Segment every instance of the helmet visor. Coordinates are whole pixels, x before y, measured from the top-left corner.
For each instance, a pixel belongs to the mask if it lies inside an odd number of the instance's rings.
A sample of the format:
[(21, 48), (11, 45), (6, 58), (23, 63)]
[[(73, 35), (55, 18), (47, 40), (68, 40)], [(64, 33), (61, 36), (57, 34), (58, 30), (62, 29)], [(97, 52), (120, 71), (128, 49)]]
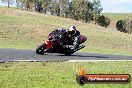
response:
[(69, 35), (74, 35), (75, 31), (73, 30), (71, 31), (69, 31)]

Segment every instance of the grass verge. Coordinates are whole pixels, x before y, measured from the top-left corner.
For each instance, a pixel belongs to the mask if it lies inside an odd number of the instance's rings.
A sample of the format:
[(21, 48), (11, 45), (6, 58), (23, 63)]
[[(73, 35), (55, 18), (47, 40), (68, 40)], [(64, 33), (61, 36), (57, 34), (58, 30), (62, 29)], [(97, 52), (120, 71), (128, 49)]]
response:
[(86, 71), (87, 73), (91, 74), (128, 74), (132, 75), (132, 62), (125, 62), (111, 61), (109, 62), (74, 62), (76, 63), (68, 62), (14, 62), (0, 63), (0, 87), (3, 88), (132, 88), (132, 83), (126, 84), (86, 84), (83, 86), (78, 85), (76, 82), (76, 70), (78, 66), (82, 65)]

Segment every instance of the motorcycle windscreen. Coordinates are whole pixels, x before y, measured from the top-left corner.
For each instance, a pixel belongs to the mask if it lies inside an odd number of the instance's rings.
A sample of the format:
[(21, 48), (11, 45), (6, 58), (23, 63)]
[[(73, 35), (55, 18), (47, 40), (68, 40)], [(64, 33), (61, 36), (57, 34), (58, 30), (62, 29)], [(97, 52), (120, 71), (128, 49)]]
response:
[(80, 36), (80, 44), (84, 43), (87, 39), (85, 36), (81, 35)]

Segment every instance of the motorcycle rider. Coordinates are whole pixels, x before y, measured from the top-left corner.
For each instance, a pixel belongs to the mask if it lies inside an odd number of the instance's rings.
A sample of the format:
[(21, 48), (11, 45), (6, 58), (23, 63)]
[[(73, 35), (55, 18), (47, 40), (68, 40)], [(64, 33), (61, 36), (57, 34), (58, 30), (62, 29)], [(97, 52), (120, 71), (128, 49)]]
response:
[[(53, 33), (58, 33), (62, 35), (63, 35), (63, 39), (66, 40), (67, 40), (67, 39), (71, 41), (71, 44), (69, 45), (70, 44), (66, 45), (66, 44), (62, 42), (62, 43), (59, 44), (64, 48), (70, 49), (71, 51), (77, 49), (79, 47), (80, 43), (80, 33), (76, 28), (75, 26), (71, 26), (67, 29), (54, 29), (56, 30), (52, 31), (51, 35)], [(48, 50), (43, 51), (46, 52), (50, 50)]]
[(61, 45), (63, 48), (69, 48), (70, 50), (74, 50), (78, 48), (80, 44), (80, 33), (76, 28), (75, 26), (70, 26), (67, 30), (63, 29), (58, 29), (54, 31), (60, 31), (58, 32), (64, 36), (64, 40), (68, 39), (69, 40), (72, 42), (69, 46), (69, 43), (68, 45), (64, 45), (66, 44), (62, 42)]
[(68, 37), (73, 41), (72, 45), (69, 45), (69, 48), (72, 50), (77, 49), (79, 47), (80, 43), (80, 33), (76, 28), (75, 26), (70, 26), (67, 32), (68, 33)]

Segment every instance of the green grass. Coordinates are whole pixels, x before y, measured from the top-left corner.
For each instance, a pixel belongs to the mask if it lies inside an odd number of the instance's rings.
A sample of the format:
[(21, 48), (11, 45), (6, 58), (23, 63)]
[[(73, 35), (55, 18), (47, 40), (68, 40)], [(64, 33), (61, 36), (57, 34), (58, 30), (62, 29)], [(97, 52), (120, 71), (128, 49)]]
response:
[(119, 14), (115, 13), (102, 13), (102, 15), (109, 17), (111, 20), (110, 28), (115, 28), (116, 26), (116, 22), (123, 19), (131, 19), (132, 21), (132, 13), (117, 13)]
[(81, 62), (83, 63), (75, 62), (76, 63), (68, 62), (20, 62), (0, 63), (0, 88), (132, 88), (132, 83), (126, 84), (86, 84), (83, 86), (78, 85), (76, 82), (76, 70), (81, 64), (86, 71), (86, 73), (91, 74), (128, 74), (132, 75), (132, 62), (122, 62), (112, 61), (110, 62)]
[(113, 20), (111, 21), (117, 21), (121, 19), (132, 19), (132, 13), (101, 13), (104, 15), (110, 18), (111, 19)]
[(81, 34), (86, 36), (88, 37), (88, 41), (85, 43), (86, 47), (86, 48), (81, 50), (81, 52), (94, 52), (98, 53), (117, 54), (128, 55), (132, 55), (132, 34), (128, 34), (122, 33), (117, 31), (113, 22), (116, 22), (116, 20), (127, 17), (131, 19), (132, 18), (132, 14), (104, 14), (108, 16), (112, 19), (112, 23), (107, 29), (91, 23), (84, 23), (80, 21), (77, 21), (70, 19), (59, 17), (54, 16), (50, 15), (46, 15), (38, 13), (19, 10), (11, 8), (0, 7), (0, 48), (10, 48), (29, 49), (34, 49), (45, 40), (49, 32), (50, 32), (56, 28), (67, 28), (71, 25), (76, 25)]

